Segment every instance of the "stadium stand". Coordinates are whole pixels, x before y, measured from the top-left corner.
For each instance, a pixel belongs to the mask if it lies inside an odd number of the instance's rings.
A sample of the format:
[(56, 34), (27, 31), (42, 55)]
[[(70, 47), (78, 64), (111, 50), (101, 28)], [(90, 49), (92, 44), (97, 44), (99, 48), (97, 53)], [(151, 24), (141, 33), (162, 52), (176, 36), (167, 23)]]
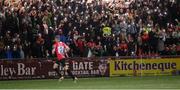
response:
[(61, 35), (60, 40), (66, 43), (71, 47), (71, 52), (68, 54), (72, 57), (88, 57), (113, 56), (141, 56), (139, 55), (147, 56), (170, 55), (180, 55), (180, 14), (179, 7), (180, 9), (180, 4), (179, 0), (115, 0), (111, 1), (107, 0), (91, 0), (93, 1), (85, 0), (1, 0), (0, 3), (0, 59), (25, 58), (47, 58), (52, 57), (51, 52), (51, 48), (53, 43), (53, 39), (55, 35)]

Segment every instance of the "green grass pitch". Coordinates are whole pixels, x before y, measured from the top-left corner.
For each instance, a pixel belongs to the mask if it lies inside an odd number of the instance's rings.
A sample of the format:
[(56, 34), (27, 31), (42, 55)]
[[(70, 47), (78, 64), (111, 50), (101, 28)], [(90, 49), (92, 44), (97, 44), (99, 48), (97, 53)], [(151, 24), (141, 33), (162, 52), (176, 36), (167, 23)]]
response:
[(57, 79), (43, 80), (18, 80), (4, 81), (0, 81), (0, 89), (180, 89), (180, 76), (155, 76), (151, 77), (111, 77), (93, 78), (78, 78), (80, 79), (76, 82), (78, 83), (74, 83), (72, 79), (66, 79), (61, 82), (60, 83)]

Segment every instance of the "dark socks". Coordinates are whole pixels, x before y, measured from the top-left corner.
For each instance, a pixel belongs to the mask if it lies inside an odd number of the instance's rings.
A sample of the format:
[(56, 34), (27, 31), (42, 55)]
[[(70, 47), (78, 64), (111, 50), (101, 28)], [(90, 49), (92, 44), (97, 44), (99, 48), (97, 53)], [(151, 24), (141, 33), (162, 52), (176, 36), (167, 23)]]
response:
[(55, 69), (54, 69), (61, 78), (62, 76), (60, 73), (58, 68), (57, 68)]
[[(72, 73), (70, 69), (67, 70), (68, 75), (72, 77), (74, 80), (75, 78), (75, 77)], [(58, 68), (56, 69), (54, 69), (60, 77), (62, 77), (61, 73), (60, 73)]]
[(75, 77), (70, 70), (69, 68), (67, 71), (68, 75), (72, 77), (74, 80), (75, 78)]

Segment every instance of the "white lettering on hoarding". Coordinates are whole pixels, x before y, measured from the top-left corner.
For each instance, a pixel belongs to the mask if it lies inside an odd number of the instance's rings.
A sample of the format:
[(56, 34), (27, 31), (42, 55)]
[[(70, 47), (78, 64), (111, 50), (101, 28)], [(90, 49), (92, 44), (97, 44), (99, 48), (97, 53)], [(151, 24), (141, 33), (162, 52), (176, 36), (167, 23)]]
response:
[(12, 67), (5, 67), (4, 65), (0, 65), (0, 76), (12, 76), (17, 74), (18, 75), (35, 75), (35, 73), (36, 67), (26, 67), (25, 64), (21, 63), (17, 63), (17, 68), (14, 67), (16, 66)]
[(26, 66), (22, 63), (18, 63), (18, 75), (34, 75), (36, 68), (37, 67), (24, 67)]
[(74, 62), (73, 65), (73, 70), (92, 70), (93, 68), (93, 62)]
[(16, 74), (15, 68), (9, 68), (11, 67), (7, 68), (2, 65), (1, 64), (0, 74), (2, 77), (3, 75), (6, 76), (12, 75), (11, 76), (14, 74)]

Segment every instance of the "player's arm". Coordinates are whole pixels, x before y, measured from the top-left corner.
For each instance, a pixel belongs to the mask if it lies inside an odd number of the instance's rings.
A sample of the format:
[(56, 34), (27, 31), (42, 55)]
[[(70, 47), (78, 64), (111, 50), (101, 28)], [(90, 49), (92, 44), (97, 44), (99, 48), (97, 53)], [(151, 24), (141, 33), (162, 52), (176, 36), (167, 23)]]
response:
[(65, 56), (68, 57), (69, 57), (68, 53), (70, 50), (69, 45), (68, 47), (65, 43), (64, 45), (65, 51)]
[(70, 49), (68, 45), (64, 44), (65, 50), (66, 53), (70, 51)]

